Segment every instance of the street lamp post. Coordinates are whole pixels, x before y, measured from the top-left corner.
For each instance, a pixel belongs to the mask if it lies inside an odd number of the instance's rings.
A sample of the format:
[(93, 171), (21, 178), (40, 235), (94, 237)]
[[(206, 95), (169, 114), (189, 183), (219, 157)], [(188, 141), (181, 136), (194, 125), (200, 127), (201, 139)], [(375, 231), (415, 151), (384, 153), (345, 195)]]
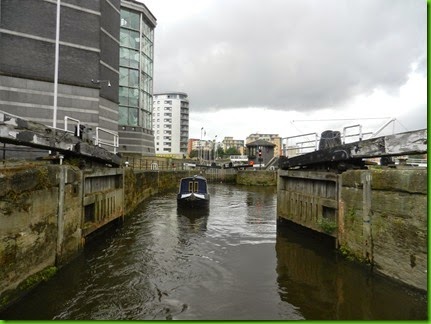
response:
[(215, 135), (214, 144), (214, 162), (216, 161), (217, 147), (217, 135)]
[(199, 152), (198, 157), (199, 155), (199, 161), (202, 162), (203, 156), (202, 141), (202, 135), (204, 128), (205, 127), (201, 127), (201, 133), (199, 145)]

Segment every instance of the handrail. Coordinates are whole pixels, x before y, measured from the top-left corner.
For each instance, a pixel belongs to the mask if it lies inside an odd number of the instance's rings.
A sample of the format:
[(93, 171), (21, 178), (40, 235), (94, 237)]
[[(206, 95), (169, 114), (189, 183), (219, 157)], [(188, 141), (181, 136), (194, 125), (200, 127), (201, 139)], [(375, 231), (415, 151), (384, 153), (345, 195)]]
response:
[(248, 156), (246, 155), (230, 155), (229, 158), (232, 162), (245, 161), (243, 162), (248, 161)]
[(65, 116), (64, 119), (64, 130), (67, 132), (75, 133), (73, 132), (68, 130), (68, 125), (67, 121), (70, 120), (76, 122), (76, 136), (79, 137), (80, 137), (80, 131), (81, 133), (80, 125), (80, 121), (77, 119), (67, 116)]
[[(351, 137), (359, 135), (359, 141), (362, 141), (363, 134), (362, 133), (362, 126), (361, 124), (357, 124), (355, 125), (347, 126), (343, 128), (342, 143), (345, 144), (346, 137)], [(357, 127), (359, 128), (359, 133), (357, 134), (352, 134), (348, 136), (346, 136), (346, 130), (350, 128), (354, 128)]]
[[(98, 146), (104, 145), (109, 146), (114, 148), (114, 149), (113, 153), (116, 154), (117, 153), (117, 149), (119, 146), (119, 136), (117, 132), (111, 131), (100, 127), (96, 127), (96, 130), (95, 145)], [(113, 135), (113, 140), (112, 142), (103, 140), (99, 138), (99, 132), (103, 132), (108, 134)]]
[[(314, 132), (315, 133), (310, 133), (292, 136), (282, 138), (283, 154), (283, 155), (288, 156), (287, 151), (297, 150), (300, 149), (313, 148), (317, 151), (319, 142), (319, 137), (318, 133)], [(315, 136), (313, 140), (304, 141), (295, 143), (295, 145), (300, 144), (309, 143), (313, 143), (314, 141), (314, 146), (300, 147), (296, 146), (289, 148), (289, 146), (287, 146), (289, 140), (296, 138), (308, 136), (311, 136), (309, 135)]]

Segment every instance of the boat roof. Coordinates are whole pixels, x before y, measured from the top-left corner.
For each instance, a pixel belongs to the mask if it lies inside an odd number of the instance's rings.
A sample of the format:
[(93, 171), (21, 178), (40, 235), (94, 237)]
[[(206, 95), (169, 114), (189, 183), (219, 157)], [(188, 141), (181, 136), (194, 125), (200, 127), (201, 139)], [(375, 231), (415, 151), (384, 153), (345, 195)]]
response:
[(206, 181), (206, 178), (202, 177), (204, 176), (197, 175), (192, 176), (186, 177), (181, 179), (181, 181), (186, 180), (197, 180), (195, 179)]

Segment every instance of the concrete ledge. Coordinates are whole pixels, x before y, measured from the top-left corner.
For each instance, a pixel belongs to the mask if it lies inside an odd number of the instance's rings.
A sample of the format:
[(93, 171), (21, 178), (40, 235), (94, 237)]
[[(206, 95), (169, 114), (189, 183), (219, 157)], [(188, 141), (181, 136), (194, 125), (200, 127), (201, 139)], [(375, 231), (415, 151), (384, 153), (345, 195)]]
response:
[[(427, 194), (427, 169), (418, 168), (406, 169), (389, 169), (371, 168), (371, 175), (372, 179), (371, 188), (375, 190), (396, 191), (414, 193)], [(342, 174), (342, 183), (343, 187), (351, 187), (362, 188), (361, 177), (362, 170), (351, 170), (351, 171), (347, 171)]]
[(277, 171), (255, 170), (251, 170), (249, 171), (238, 171), (236, 178), (236, 183), (240, 185), (247, 185), (268, 186), (273, 186), (277, 185)]

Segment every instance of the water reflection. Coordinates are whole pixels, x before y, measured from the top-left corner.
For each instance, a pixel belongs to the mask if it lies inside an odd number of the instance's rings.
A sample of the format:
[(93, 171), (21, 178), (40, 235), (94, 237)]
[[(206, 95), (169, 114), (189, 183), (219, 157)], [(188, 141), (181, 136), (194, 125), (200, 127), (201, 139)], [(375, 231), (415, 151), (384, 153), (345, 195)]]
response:
[(177, 207), (177, 217), (176, 221), (178, 228), (178, 234), (177, 238), (178, 242), (182, 247), (187, 246), (191, 244), (199, 237), (203, 236), (207, 229), (208, 220), (209, 214), (209, 208), (191, 208)]
[(420, 295), (412, 296), (413, 292), (403, 288), (381, 277), (372, 274), (366, 269), (350, 263), (339, 257), (331, 247), (332, 243), (317, 238), (311, 239), (305, 239), (303, 234), (284, 228), (277, 232), (276, 246), (277, 264), (276, 270), (278, 277), (279, 292), (281, 300), (296, 306), (306, 319), (322, 320), (341, 319), (347, 320), (382, 319), (388, 320), (419, 319), (426, 319), (427, 311), (425, 297)]
[[(275, 187), (251, 187), (251, 189), (247, 191), (245, 199), (247, 208), (247, 216), (246, 221), (250, 224), (258, 224), (267, 221), (273, 222), (274, 218), (273, 217), (274, 210), (276, 203), (275, 197), (276, 191)], [(271, 217), (267, 218), (269, 214)]]

